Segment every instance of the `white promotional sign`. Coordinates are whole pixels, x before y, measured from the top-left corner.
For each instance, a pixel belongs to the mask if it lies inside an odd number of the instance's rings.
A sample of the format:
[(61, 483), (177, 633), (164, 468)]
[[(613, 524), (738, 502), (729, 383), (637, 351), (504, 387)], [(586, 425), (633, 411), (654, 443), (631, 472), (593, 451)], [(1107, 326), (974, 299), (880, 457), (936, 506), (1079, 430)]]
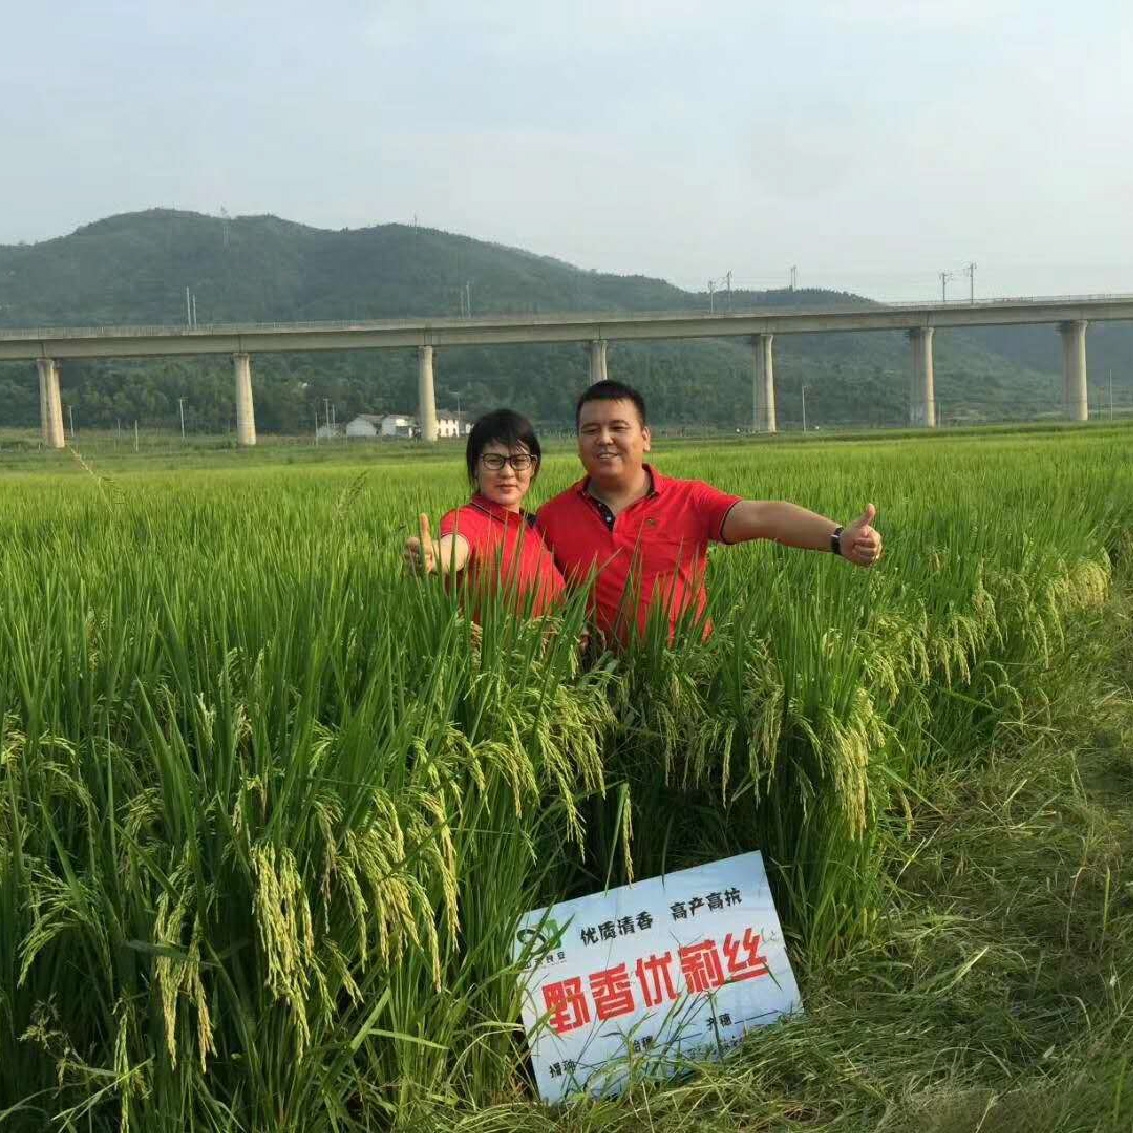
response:
[(747, 1031), (802, 1010), (799, 992), (788, 961), (761, 854), (753, 852), (528, 913), (518, 925), (514, 949), (515, 958), (526, 957), (523, 1016), (540, 1096), (551, 1104), (583, 1089), (595, 1094), (618, 1091), (634, 1069), (654, 1076), (679, 1067), (683, 1060), (716, 1057), (737, 1044)]

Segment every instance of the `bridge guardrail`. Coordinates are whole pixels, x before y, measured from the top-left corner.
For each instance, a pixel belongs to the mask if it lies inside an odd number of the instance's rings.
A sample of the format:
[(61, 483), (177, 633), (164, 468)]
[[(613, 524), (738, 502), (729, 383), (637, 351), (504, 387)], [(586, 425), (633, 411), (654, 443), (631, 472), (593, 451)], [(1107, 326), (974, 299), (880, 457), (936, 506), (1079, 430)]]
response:
[(180, 325), (115, 325), (96, 327), (64, 326), (46, 327), (0, 328), (0, 339), (25, 340), (57, 338), (169, 337), (175, 335), (187, 337), (285, 332), (388, 329), (400, 326), (415, 328), (423, 325), (468, 326), (488, 326), (511, 322), (525, 325), (562, 322), (599, 323), (613, 319), (650, 320), (715, 317), (722, 318), (761, 315), (784, 317), (843, 313), (856, 310), (877, 313), (914, 310), (935, 311), (1015, 305), (1037, 305), (1133, 301), (1133, 293), (1100, 293), (1083, 295), (994, 297), (971, 300), (958, 299), (928, 302), (907, 301), (876, 303), (866, 300), (860, 304), (789, 306), (763, 306), (713, 313), (685, 309), (673, 311), (621, 311), (500, 314), (467, 319), (448, 316), (399, 317), (387, 319), (204, 324), (192, 327)]

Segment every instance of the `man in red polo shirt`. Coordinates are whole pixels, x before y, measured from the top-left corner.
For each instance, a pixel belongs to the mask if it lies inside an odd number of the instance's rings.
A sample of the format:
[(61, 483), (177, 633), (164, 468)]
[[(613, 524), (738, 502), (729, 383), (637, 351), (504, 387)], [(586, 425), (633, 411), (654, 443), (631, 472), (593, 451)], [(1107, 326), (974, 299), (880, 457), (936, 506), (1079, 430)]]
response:
[(881, 536), (871, 525), (876, 511), (871, 504), (856, 521), (842, 528), (831, 519), (786, 502), (744, 500), (701, 482), (668, 478), (643, 461), (652, 446), (643, 397), (635, 389), (618, 382), (606, 381), (593, 384), (579, 399), (576, 411), (579, 455), (588, 475), (542, 506), (536, 521), (567, 583), (574, 587), (592, 584), (592, 612), (596, 628), (609, 639), (625, 645), (635, 632), (643, 632), (651, 610), (667, 619), (671, 638), (682, 618), (703, 619), (707, 600), (704, 577), (709, 542), (732, 544), (763, 538), (798, 548), (837, 553), (857, 566), (871, 567), (881, 554)]

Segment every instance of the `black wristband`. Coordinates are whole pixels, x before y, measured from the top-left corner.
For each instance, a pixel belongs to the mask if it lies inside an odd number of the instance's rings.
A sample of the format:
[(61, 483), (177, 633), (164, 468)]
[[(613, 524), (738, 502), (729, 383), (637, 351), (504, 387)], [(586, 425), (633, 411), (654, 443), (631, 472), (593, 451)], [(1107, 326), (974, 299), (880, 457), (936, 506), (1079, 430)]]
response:
[(844, 530), (844, 526), (838, 526), (832, 533), (830, 537), (830, 549), (833, 554), (838, 555), (842, 555), (842, 551), (840, 539)]

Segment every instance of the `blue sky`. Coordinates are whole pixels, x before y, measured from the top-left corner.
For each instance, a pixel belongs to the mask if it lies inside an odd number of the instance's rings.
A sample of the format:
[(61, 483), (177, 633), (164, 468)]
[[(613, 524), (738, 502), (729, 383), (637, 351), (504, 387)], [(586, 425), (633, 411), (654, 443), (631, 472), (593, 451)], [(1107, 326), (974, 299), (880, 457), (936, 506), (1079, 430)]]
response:
[(405, 220), (517, 245), (597, 269), (658, 275), (697, 289), (731, 269), (735, 286), (778, 286), (796, 263), (801, 285), (838, 286), (882, 297), (919, 298), (940, 294), (937, 273), (976, 260), (979, 294), (1030, 294), (1133, 291), (1133, 4), (1096, 0), (1070, 5), (1039, 0), (799, 0), (793, 3), (670, 0), (540, 3), (536, 0), (220, 3), (209, 1), (42, 5), (0, 0), (5, 53), (0, 80), (0, 242), (46, 239), (108, 214), (159, 206), (238, 214), (269, 212), (325, 228)]

